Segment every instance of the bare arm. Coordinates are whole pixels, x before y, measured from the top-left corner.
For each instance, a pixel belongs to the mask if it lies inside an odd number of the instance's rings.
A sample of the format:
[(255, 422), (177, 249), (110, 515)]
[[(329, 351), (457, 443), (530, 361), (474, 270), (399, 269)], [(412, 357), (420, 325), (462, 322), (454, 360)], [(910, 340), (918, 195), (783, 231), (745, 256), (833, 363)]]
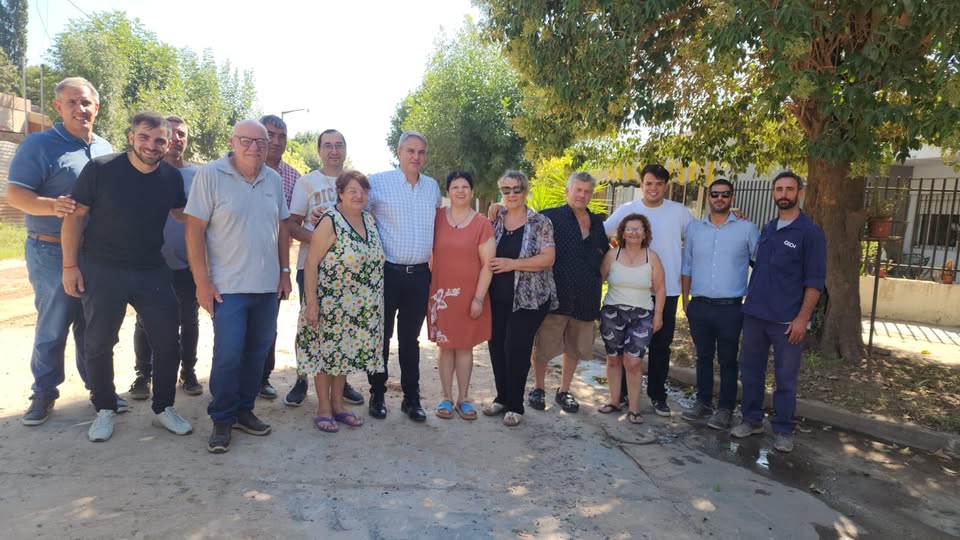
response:
[(685, 275), (681, 275), (681, 296), (682, 306), (685, 314), (687, 312), (692, 279), (691, 276)]
[(319, 321), (319, 303), (317, 291), (318, 287), (319, 266), (336, 239), (332, 219), (322, 219), (313, 233), (313, 237), (309, 245), (309, 251), (304, 266), (304, 300), (306, 308), (305, 315), (308, 324), (315, 327)]
[(542, 271), (553, 266), (555, 259), (555, 250), (554, 246), (548, 246), (536, 255), (530, 257), (518, 259), (495, 257), (491, 259), (491, 268), (494, 273), (502, 273), (512, 271), (518, 271), (535, 272)]
[(213, 317), (214, 313), (214, 301), (222, 304), (222, 298), (210, 278), (207, 257), (205, 233), (209, 222), (187, 214), (185, 224), (185, 239), (187, 248), (189, 265), (192, 272), (197, 289), (196, 296), (199, 304)]
[(474, 295), (470, 309), (470, 314), (473, 319), (479, 318), (482, 312), (482, 307), (492, 279), (493, 272), (490, 266), (491, 259), (495, 256), (496, 248), (496, 244), (492, 236), (478, 246), (479, 255), (481, 262), (481, 269)]
[(794, 320), (789, 323), (784, 333), (788, 335), (788, 342), (791, 344), (797, 344), (801, 342), (805, 335), (809, 321), (820, 297), (821, 293), (817, 288), (805, 288), (803, 300), (799, 313)]
[(606, 282), (609, 274), (610, 269), (616, 257), (616, 251), (610, 248), (605, 255), (601, 263), (600, 271), (601, 277), (601, 283)]
[(30, 215), (37, 216), (43, 216), (54, 215), (62, 218), (74, 212), (76, 208), (76, 202), (69, 196), (64, 195), (56, 198), (44, 197), (38, 195), (29, 189), (13, 184), (7, 184), (7, 199), (10, 205)]
[(175, 209), (171, 209), (169, 213), (172, 218), (176, 221), (180, 223), (185, 223), (186, 217), (185, 219), (184, 208), (177, 208)]
[(304, 220), (304, 216), (291, 213), (288, 222), (289, 233), (291, 237), (299, 241), (303, 244), (310, 244), (312, 237), (312, 231), (303, 227)]
[(65, 291), (68, 295), (79, 298), (85, 289), (82, 275), (78, 266), (79, 251), (83, 230), (84, 220), (90, 208), (81, 204), (76, 204), (75, 210), (65, 216), (61, 229), (61, 245), (63, 257), (62, 283)]
[(664, 270), (658, 255), (648, 248), (648, 253), (652, 267), (652, 284), (655, 298), (654, 319), (653, 331), (655, 333), (661, 329), (663, 325), (663, 313), (666, 296), (665, 289), (665, 281)]

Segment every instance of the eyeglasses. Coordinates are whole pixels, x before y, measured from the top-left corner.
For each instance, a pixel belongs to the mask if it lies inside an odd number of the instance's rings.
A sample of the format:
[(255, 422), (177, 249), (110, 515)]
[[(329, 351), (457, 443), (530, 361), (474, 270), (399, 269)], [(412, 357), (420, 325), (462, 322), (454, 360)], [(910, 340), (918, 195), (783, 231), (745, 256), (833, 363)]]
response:
[(630, 234), (639, 234), (644, 233), (644, 228), (640, 227), (629, 227), (624, 229), (624, 232)]
[(254, 142), (258, 148), (265, 148), (269, 141), (265, 138), (254, 138), (242, 136), (236, 136), (236, 138), (241, 147), (246, 148), (250, 147)]
[(711, 198), (718, 198), (723, 197), (721, 198), (727, 199), (731, 198), (733, 194), (732, 191), (710, 191), (709, 193)]
[(350, 197), (353, 197), (361, 195), (365, 195), (367, 194), (369, 190), (363, 189), (358, 190), (356, 189), (349, 189), (345, 191), (344, 190), (343, 194)]
[(325, 143), (320, 146), (321, 150), (330, 151), (335, 149), (338, 150), (342, 150), (346, 147), (345, 143), (339, 143), (333, 144), (329, 143)]
[(499, 189), (502, 195), (508, 195), (512, 193), (517, 194), (523, 193), (525, 189), (522, 185), (510, 186), (501, 186)]

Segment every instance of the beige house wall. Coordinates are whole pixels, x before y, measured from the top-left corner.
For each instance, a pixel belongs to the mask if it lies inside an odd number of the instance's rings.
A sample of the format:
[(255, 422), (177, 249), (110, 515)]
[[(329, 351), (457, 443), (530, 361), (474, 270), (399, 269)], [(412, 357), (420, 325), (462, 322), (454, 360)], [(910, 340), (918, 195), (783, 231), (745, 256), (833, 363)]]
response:
[[(956, 284), (948, 285), (927, 281), (893, 278), (881, 278), (879, 282), (876, 314), (878, 318), (946, 326), (960, 326), (960, 285)], [(874, 276), (861, 276), (860, 281), (861, 311), (864, 317), (869, 317), (873, 294)]]

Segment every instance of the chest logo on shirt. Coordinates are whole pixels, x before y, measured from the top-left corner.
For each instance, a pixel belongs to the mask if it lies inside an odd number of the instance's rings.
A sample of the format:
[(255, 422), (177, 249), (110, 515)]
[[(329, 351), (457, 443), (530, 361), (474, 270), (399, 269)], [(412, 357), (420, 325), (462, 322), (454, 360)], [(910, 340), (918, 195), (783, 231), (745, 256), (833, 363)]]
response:
[(796, 249), (797, 245), (796, 244), (789, 241), (790, 240), (785, 240), (783, 244), (791, 248)]

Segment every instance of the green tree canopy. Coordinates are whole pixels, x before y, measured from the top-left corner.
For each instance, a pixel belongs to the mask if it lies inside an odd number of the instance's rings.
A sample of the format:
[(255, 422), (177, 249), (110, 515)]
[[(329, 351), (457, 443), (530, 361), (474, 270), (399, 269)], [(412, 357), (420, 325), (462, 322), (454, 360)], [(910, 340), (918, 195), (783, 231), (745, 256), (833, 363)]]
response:
[(6, 55), (10, 62), (18, 68), (24, 64), (26, 59), (27, 43), (28, 6), (27, 0), (0, 0), (0, 48)]
[[(191, 143), (187, 150), (189, 159), (207, 160), (219, 157), (227, 150), (232, 127), (238, 121), (252, 116), (255, 91), (252, 72), (239, 72), (227, 62), (218, 67), (211, 51), (206, 51), (200, 56), (188, 49), (182, 51), (160, 41), (137, 19), (129, 20), (121, 10), (94, 14), (92, 18), (72, 20), (63, 32), (57, 34), (48, 55), (55, 77), (82, 76), (91, 81), (100, 93), (101, 105), (95, 130), (119, 149), (125, 147), (129, 119), (139, 111), (154, 110), (163, 114), (175, 114), (184, 118), (190, 127)], [(53, 87), (47, 86), (46, 92), (52, 97)], [(39, 99), (37, 95), (30, 93), (31, 99)]]
[(506, 0), (479, 0), (491, 35), (503, 42), (507, 55), (536, 93), (536, 110), (557, 121), (526, 126), (532, 130), (564, 129), (571, 136), (609, 134), (643, 127), (633, 142), (636, 154), (650, 160), (721, 161), (734, 170), (744, 170), (747, 164), (805, 166), (809, 177), (804, 209), (824, 228), (828, 241), (828, 287), (830, 294), (821, 346), (846, 358), (860, 359), (862, 350), (857, 261), (847, 255), (856, 252), (866, 214), (863, 208), (863, 181), (849, 178), (895, 157), (902, 160), (923, 143), (950, 144), (960, 121), (960, 78), (957, 73), (960, 35), (955, 2), (944, 0), (913, 1), (807, 0), (780, 2), (737, 0), (726, 2), (687, 1), (569, 0), (562, 2), (514, 2)]
[(421, 86), (400, 103), (391, 123), (391, 130), (387, 137), (387, 145), (393, 152), (400, 133), (405, 130), (423, 131), (429, 141), (428, 158), (425, 173), (436, 178), (445, 178), (448, 172), (455, 169), (470, 171), (476, 179), (475, 191), (479, 197), (494, 197), (498, 175), (508, 168), (530, 169), (523, 157), (523, 141), (513, 128), (512, 123), (522, 112), (518, 75), (501, 54), (498, 46), (482, 42), (476, 25), (468, 18), (463, 27), (458, 30), (455, 37), (438, 39), (435, 52), (427, 67)]

